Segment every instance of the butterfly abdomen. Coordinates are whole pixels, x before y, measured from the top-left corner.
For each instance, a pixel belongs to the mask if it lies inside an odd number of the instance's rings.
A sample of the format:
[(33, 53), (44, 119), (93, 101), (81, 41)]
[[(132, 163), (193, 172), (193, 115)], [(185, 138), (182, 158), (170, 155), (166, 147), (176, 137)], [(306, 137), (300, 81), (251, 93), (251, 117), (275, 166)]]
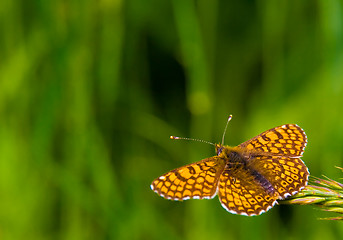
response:
[(268, 194), (273, 195), (275, 192), (275, 190), (271, 183), (257, 171), (252, 169), (251, 171), (250, 169), (252, 176), (253, 174), (254, 178), (260, 185)]

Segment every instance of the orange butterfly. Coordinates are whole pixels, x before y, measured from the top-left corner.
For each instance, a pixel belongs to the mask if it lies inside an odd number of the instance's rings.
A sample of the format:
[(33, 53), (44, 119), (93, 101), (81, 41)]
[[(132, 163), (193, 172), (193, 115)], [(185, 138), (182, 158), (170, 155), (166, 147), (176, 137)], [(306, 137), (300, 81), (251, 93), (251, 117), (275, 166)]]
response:
[[(153, 181), (151, 185), (151, 189), (164, 198), (174, 200), (201, 199), (209, 199), (214, 197), (218, 194), (220, 202), (225, 209), (231, 213), (249, 216), (259, 215), (269, 210), (280, 200), (297, 193), (307, 185), (309, 174), (308, 169), (300, 158), (302, 155), (307, 142), (307, 138), (305, 132), (298, 126), (294, 124), (286, 124), (270, 129), (251, 139), (235, 147), (226, 146), (214, 143), (217, 155), (173, 170), (161, 176)], [(174, 139), (183, 139), (178, 137), (170, 137)], [(228, 122), (230, 121), (232, 116), (230, 115)]]

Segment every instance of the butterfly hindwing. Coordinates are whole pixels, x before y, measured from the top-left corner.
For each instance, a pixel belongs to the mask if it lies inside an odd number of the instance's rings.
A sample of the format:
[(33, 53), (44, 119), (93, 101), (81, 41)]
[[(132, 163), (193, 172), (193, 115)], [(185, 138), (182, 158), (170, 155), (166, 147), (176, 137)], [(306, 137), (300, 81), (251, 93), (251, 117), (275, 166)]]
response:
[(293, 195), (298, 192), (306, 186), (308, 181), (309, 176), (309, 172), (306, 166), (300, 158), (283, 157), (275, 156), (256, 156), (255, 158), (251, 159), (250, 166), (255, 169), (269, 181), (273, 187), (278, 193), (279, 199), (283, 199), (289, 196)]
[[(219, 184), (218, 195), (221, 203), (224, 208), (231, 213), (236, 214), (251, 216), (255, 215), (259, 215), (267, 211), (275, 205), (277, 198), (277, 194), (269, 193), (262, 188), (255, 180), (250, 178), (249, 172), (242, 173), (241, 171), (239, 175), (234, 173), (235, 172), (224, 171), (220, 178)], [(247, 176), (249, 179), (245, 179), (244, 176)]]

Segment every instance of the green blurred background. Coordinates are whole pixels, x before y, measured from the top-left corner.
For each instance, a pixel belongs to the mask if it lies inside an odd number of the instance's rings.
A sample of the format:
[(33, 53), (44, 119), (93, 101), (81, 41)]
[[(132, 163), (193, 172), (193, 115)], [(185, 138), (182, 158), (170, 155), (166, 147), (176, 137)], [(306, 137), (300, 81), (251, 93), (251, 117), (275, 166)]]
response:
[(198, 138), (219, 143), (229, 113), (233, 115), (226, 137), (226, 144), (236, 145), (270, 128), (286, 123), (298, 123), (308, 134), (308, 144), (303, 159), (314, 176), (326, 175), (337, 180), (343, 174), (333, 166), (343, 166), (343, 13), (342, 0), (296, 1), (251, 0), (231, 1), (150, 0), (48, 1), (22, 1), (1, 0), (0, 5), (0, 233), (0, 239), (261, 239), (343, 239), (343, 222), (323, 221), (317, 219), (329, 214), (307, 206), (277, 206), (267, 213), (257, 217), (247, 217), (230, 214), (220, 206), (218, 199), (175, 202), (165, 200), (149, 189), (153, 179), (174, 168), (214, 155), (213, 146), (194, 142), (169, 140), (170, 135)]

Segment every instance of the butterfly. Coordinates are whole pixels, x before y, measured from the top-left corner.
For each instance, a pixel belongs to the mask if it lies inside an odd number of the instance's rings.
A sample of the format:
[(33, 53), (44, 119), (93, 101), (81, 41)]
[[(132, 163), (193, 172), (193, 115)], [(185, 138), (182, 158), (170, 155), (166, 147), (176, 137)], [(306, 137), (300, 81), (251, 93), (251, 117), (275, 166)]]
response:
[[(154, 180), (151, 185), (151, 189), (164, 198), (172, 200), (205, 199), (210, 199), (218, 195), (221, 205), (230, 213), (248, 216), (259, 215), (271, 209), (278, 201), (286, 198), (295, 194), (301, 190), (307, 185), (309, 174), (308, 168), (300, 158), (302, 156), (307, 143), (307, 138), (305, 132), (300, 127), (295, 124), (286, 124), (268, 130), (253, 138), (234, 147), (221, 144), (214, 144), (217, 155), (170, 171)], [(174, 139), (187, 139), (187, 138), (172, 137)], [(228, 122), (230, 121), (232, 116), (230, 115)], [(226, 130), (226, 124), (224, 135)]]

